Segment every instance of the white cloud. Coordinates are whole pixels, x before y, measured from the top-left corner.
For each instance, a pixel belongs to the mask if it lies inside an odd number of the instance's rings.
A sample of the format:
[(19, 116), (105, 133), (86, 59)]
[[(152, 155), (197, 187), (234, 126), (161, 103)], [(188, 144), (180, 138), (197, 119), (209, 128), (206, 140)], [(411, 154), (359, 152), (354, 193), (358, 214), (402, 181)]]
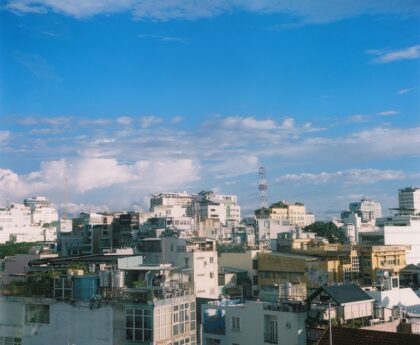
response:
[(126, 126), (130, 126), (132, 123), (132, 118), (131, 118), (127, 116), (124, 116), (117, 118), (116, 122), (121, 125)]
[(250, 155), (251, 156), (246, 156), (232, 157), (232, 158), (220, 161), (212, 162), (208, 170), (218, 178), (223, 178), (241, 175), (249, 173), (254, 173), (258, 171), (259, 166), (259, 162), (258, 157)]
[(156, 124), (163, 122), (164, 121), (160, 118), (155, 116), (144, 116), (140, 118), (140, 123), (142, 128), (148, 128)]
[(65, 189), (69, 190), (74, 198), (79, 198), (85, 194), (97, 190), (109, 190), (118, 186), (118, 194), (114, 196), (110, 203), (117, 204), (127, 195), (134, 199), (138, 193), (150, 192), (154, 189), (169, 188), (181, 189), (200, 178), (200, 164), (190, 159), (166, 160), (140, 160), (131, 164), (125, 163), (119, 163), (116, 159), (94, 158), (80, 158), (70, 160), (61, 159), (42, 163), (39, 170), (20, 175), (8, 169), (0, 169), (0, 193), (3, 204), (8, 196), (13, 196), (14, 199), (37, 194), (47, 195), (61, 201)]
[(221, 123), (223, 127), (229, 128), (233, 128), (240, 129), (238, 128), (247, 129), (252, 129), (265, 130), (276, 129), (278, 126), (275, 121), (270, 119), (264, 120), (258, 120), (253, 117), (229, 116), (222, 119)]
[(180, 123), (183, 121), (184, 121), (184, 117), (182, 116), (176, 116), (172, 118), (171, 122), (175, 124)]
[(138, 36), (139, 38), (152, 39), (157, 40), (163, 42), (170, 42), (186, 44), (189, 43), (189, 39), (184, 37), (174, 36), (165, 35), (147, 34), (139, 34)]
[[(397, 2), (390, 0), (371, 1), (359, 0), (346, 1), (326, 0), (313, 1), (301, 0), (292, 1), (286, 0), (203, 0), (199, 1), (185, 0), (95, 0), (73, 1), (51, 0), (9, 0), (5, 6), (10, 10), (22, 13), (42, 13), (50, 10), (78, 18), (82, 18), (102, 14), (106, 14), (127, 11), (131, 12), (136, 19), (152, 19), (157, 20), (186, 19), (191, 20), (216, 16), (225, 13), (230, 13), (234, 11), (245, 11), (257, 13), (281, 13), (297, 18), (303, 23), (326, 23), (363, 14), (398, 14), (419, 15), (419, 9), (409, 0), (401, 0)], [(290, 23), (292, 27), (297, 23)]]
[(377, 113), (378, 115), (383, 116), (391, 116), (400, 114), (400, 112), (399, 111), (391, 110), (387, 110), (389, 111), (385, 111)]
[(370, 117), (366, 115), (356, 114), (357, 115), (352, 115), (347, 118), (347, 122), (350, 123), (364, 123), (369, 121)]
[(10, 131), (4, 130), (0, 130), (0, 144), (7, 142), (10, 138), (11, 138), (12, 134)]
[(36, 54), (30, 54), (19, 51), (15, 53), (15, 59), (23, 66), (38, 78), (40, 79), (55, 80), (61, 80), (56, 73), (54, 67), (44, 58)]
[(404, 88), (397, 91), (398, 96), (399, 95), (403, 95), (410, 92), (414, 90), (416, 88)]
[(342, 181), (346, 184), (370, 184), (384, 181), (404, 179), (408, 177), (403, 171), (397, 170), (360, 169), (349, 169), (351, 170), (346, 170), (334, 172), (323, 172), (316, 174), (311, 173), (287, 174), (276, 179), (276, 182), (312, 183), (313, 184), (324, 184)]
[(388, 50), (368, 50), (367, 53), (371, 55), (375, 55), (377, 57), (372, 60), (373, 63), (383, 64), (401, 60), (405, 60), (416, 59), (420, 57), (420, 45), (416, 45), (408, 47), (402, 49), (390, 51)]

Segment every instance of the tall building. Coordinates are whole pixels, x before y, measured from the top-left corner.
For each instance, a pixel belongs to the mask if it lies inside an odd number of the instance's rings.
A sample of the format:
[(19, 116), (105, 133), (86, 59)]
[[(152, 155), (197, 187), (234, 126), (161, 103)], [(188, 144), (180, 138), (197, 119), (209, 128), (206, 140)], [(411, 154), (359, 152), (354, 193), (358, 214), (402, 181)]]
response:
[(216, 219), (220, 221), (223, 225), (227, 225), (230, 222), (237, 224), (241, 221), (241, 209), (237, 202), (237, 195), (226, 195), (216, 194), (212, 192), (203, 192), (205, 191), (199, 193), (194, 207), (195, 217), (200, 221), (207, 219)]
[(268, 218), (276, 221), (287, 222), (291, 225), (295, 225), (300, 227), (304, 227), (311, 224), (315, 222), (315, 216), (311, 213), (307, 212), (304, 204), (299, 202), (289, 203), (284, 201), (280, 201), (271, 205), (268, 209), (260, 209), (255, 211), (255, 214), (258, 219), (263, 219)]
[(199, 238), (195, 237), (189, 238), (166, 237), (160, 238), (147, 238), (141, 241), (138, 248), (140, 253), (145, 256), (144, 262), (150, 264), (161, 264), (159, 263), (170, 264), (179, 267), (188, 268), (193, 270), (193, 278), (196, 297), (201, 298), (216, 299), (219, 297), (218, 288), (218, 257), (216, 249), (216, 241), (208, 238)]
[(359, 234), (365, 232), (370, 232), (375, 230), (376, 226), (376, 220), (382, 216), (381, 205), (380, 203), (366, 198), (364, 198), (358, 202), (353, 202), (349, 203), (349, 210), (345, 211), (341, 213), (341, 218), (343, 225), (343, 227), (346, 233), (350, 243), (355, 244), (359, 242)]
[(154, 211), (155, 206), (180, 206), (186, 209), (185, 214), (191, 217), (192, 213), (192, 208), (191, 208), (193, 201), (196, 197), (196, 195), (185, 192), (180, 193), (165, 193), (151, 194), (150, 201), (150, 211)]
[(399, 209), (400, 213), (411, 214), (415, 215), (420, 213), (420, 187), (407, 187), (399, 190), (398, 196), (399, 202)]
[[(189, 345), (196, 345), (196, 303), (188, 272), (169, 265), (142, 265), (140, 257), (115, 258), (110, 256), (96, 256), (88, 258), (69, 259), (57, 258), (55, 262), (43, 260), (44, 270), (53, 264), (55, 275), (53, 279), (49, 274), (38, 273), (35, 279), (31, 279), (29, 273), (23, 290), (16, 294), (14, 290), (6, 288), (7, 296), (0, 296), (0, 344), (22, 345), (66, 344), (125, 345), (131, 344), (158, 345), (180, 344)], [(91, 266), (95, 269), (89, 272), (79, 269), (65, 269), (66, 265), (77, 263)], [(106, 269), (97, 271), (98, 266)]]

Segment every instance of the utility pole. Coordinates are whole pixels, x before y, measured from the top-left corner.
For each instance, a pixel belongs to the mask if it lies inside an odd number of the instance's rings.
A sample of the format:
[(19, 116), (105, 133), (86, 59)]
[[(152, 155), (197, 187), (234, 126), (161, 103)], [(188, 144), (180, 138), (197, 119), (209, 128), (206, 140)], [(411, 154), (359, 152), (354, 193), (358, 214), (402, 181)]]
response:
[(329, 322), (329, 343), (330, 345), (334, 344), (332, 342), (332, 333), (331, 316), (331, 303), (328, 303)]

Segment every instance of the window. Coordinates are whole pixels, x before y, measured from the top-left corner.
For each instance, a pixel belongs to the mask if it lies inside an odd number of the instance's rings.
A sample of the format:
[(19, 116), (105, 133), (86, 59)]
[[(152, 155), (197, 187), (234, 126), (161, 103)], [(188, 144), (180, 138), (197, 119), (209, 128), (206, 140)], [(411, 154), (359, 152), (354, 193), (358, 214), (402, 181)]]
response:
[(351, 275), (351, 269), (349, 268), (345, 268), (344, 271), (344, 282), (350, 282), (352, 280)]
[(253, 277), (253, 285), (258, 285), (258, 277), (259, 276), (255, 275)]
[(232, 330), (240, 330), (240, 319), (239, 317), (233, 316), (232, 319)]
[(359, 272), (360, 270), (360, 261), (358, 256), (353, 256), (355, 257), (351, 257), (352, 271), (355, 272)]
[(214, 273), (212, 272), (210, 272), (210, 277), (211, 279), (214, 278)]
[(28, 323), (38, 323), (49, 324), (49, 317), (50, 307), (49, 305), (37, 304), (26, 304), (25, 307), (25, 322)]
[(4, 337), (0, 336), (0, 345), (20, 345), (22, 344), (22, 340), (21, 338), (13, 337)]
[(186, 304), (182, 304), (176, 305), (173, 308), (173, 335), (175, 336), (186, 332), (187, 330), (187, 322), (189, 321), (189, 317), (188, 312), (189, 306), (187, 302)]
[(255, 260), (252, 260), (252, 268), (254, 269), (258, 269), (258, 263), (257, 259), (253, 259)]
[(152, 311), (148, 309), (126, 309), (126, 339), (134, 341), (152, 341)]
[(212, 257), (210, 257), (209, 260), (210, 263), (214, 263), (214, 258)]

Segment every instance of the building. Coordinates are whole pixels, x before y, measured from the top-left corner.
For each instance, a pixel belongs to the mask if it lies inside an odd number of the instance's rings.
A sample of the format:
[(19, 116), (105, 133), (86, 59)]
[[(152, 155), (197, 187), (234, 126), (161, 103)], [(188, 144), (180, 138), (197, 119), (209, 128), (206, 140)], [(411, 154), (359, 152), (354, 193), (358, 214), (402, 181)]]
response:
[(332, 327), (331, 338), (328, 329), (325, 332), (317, 343), (319, 345), (329, 345), (332, 338), (332, 344), (349, 345), (415, 345), (420, 343), (420, 335), (412, 334), (381, 331), (339, 327)]
[(262, 250), (248, 250), (245, 252), (221, 252), (219, 258), (219, 266), (223, 268), (231, 268), (240, 269), (246, 271), (250, 284), (250, 291), (244, 291), (244, 296), (249, 298), (254, 297), (259, 297), (258, 269), (258, 265), (257, 254)]
[[(360, 245), (356, 246), (307, 241), (294, 243), (292, 240), (290, 252), (257, 253), (260, 290), (263, 286), (270, 286), (287, 282), (298, 283), (303, 282), (310, 288), (316, 288), (327, 283), (336, 283), (357, 282), (361, 284), (373, 284), (377, 278), (377, 272), (385, 270), (390, 272), (397, 273), (406, 266), (406, 256), (407, 246), (378, 246)], [(298, 248), (299, 243), (304, 247)]]
[(420, 297), (410, 288), (401, 288), (399, 282), (399, 276), (385, 271), (381, 275), (379, 282), (376, 286), (365, 288), (366, 293), (370, 296), (375, 299), (376, 318), (378, 318), (386, 322), (391, 321), (397, 318), (412, 318), (417, 321), (418, 328), (417, 331), (420, 335)]
[(56, 209), (52, 205), (50, 201), (46, 197), (40, 196), (29, 198), (24, 200), (24, 205), (31, 209), (31, 223), (34, 224), (42, 225), (46, 223), (49, 224), (58, 221), (58, 213)]
[(369, 324), (367, 320), (372, 318), (374, 314), (373, 305), (374, 299), (359, 287), (355, 284), (343, 284), (339, 285), (322, 286), (308, 296), (307, 300), (308, 310), (308, 324), (312, 326), (322, 323), (330, 318), (335, 320), (335, 323), (342, 325), (349, 325), (349, 320), (353, 325), (357, 319), (363, 326)]
[(42, 241), (44, 238), (42, 228), (41, 226), (32, 224), (32, 213), (30, 208), (22, 204), (12, 204), (4, 208), (0, 209), (0, 243), (4, 243), (9, 241), (14, 238), (12, 236), (22, 235), (22, 236), (34, 238), (35, 241)]
[(410, 246), (410, 248), (407, 252), (406, 260), (407, 264), (416, 264), (420, 263), (420, 216), (410, 215), (398, 214), (391, 217), (381, 218), (377, 220), (378, 230), (373, 232), (367, 232), (360, 235), (360, 242), (363, 244), (374, 244), (397, 245), (403, 245)]
[(210, 302), (202, 306), (203, 334), (202, 345), (224, 345), (239, 344), (243, 345), (266, 344), (287, 344), (306, 345), (306, 310), (305, 306), (299, 302), (289, 301), (276, 302), (248, 301), (230, 300), (232, 301), (220, 301)]
[(218, 258), (216, 248), (216, 241), (208, 238), (199, 238), (195, 237), (189, 238), (166, 237), (160, 238), (150, 238), (140, 241), (138, 249), (140, 253), (144, 256), (145, 263), (156, 264), (160, 263), (171, 264), (178, 267), (189, 268), (193, 270), (193, 278), (195, 289), (195, 293), (198, 298), (216, 299), (219, 297), (218, 290)]
[(296, 227), (293, 225), (291, 225), (287, 219), (259, 218), (257, 217), (256, 221), (257, 235), (258, 243), (263, 246), (269, 246), (271, 240), (276, 239), (279, 234), (287, 233), (291, 233), (291, 231)]
[(179, 206), (185, 209), (185, 214), (188, 216), (192, 216), (192, 204), (196, 197), (196, 195), (185, 192), (181, 193), (164, 193), (152, 194), (150, 198), (150, 211), (153, 212), (156, 206)]
[[(38, 272), (37, 280), (27, 280), (23, 296), (16, 296), (9, 289), (8, 296), (0, 297), (0, 339), (3, 343), (16, 345), (21, 344), (35, 345), (54, 344), (60, 342), (64, 344), (85, 344), (118, 345), (140, 344), (151, 345), (196, 344), (196, 304), (189, 273), (169, 265), (143, 265), (140, 257), (119, 258), (117, 265), (114, 258), (97, 256), (88, 258), (78, 258), (77, 263), (103, 267), (102, 270), (68, 270), (61, 268), (67, 259), (58, 258), (50, 263), (56, 265), (55, 271), (59, 273), (53, 277)], [(35, 283), (46, 288), (36, 290)]]
[(304, 204), (299, 202), (293, 203), (288, 203), (284, 201), (280, 201), (271, 205), (268, 209), (260, 209), (255, 211), (256, 219), (271, 219), (280, 222), (285, 225), (289, 225), (303, 227), (307, 226), (315, 222), (315, 216), (313, 213), (307, 212)]
[(234, 225), (239, 223), (241, 219), (241, 209), (237, 202), (237, 195), (224, 195), (203, 191), (199, 193), (197, 198), (194, 203), (194, 208), (195, 216), (198, 222), (207, 219), (212, 219), (219, 220), (221, 224), (226, 225), (230, 223)]
[(399, 210), (401, 213), (408, 214), (416, 215), (420, 213), (420, 187), (407, 187), (399, 190), (398, 196), (399, 206)]
[(380, 203), (371, 200), (364, 197), (360, 202), (351, 202), (349, 205), (349, 210), (345, 211), (341, 213), (342, 227), (345, 230), (350, 243), (354, 244), (359, 243), (359, 233), (367, 232), (371, 232), (376, 230), (376, 220), (382, 216), (381, 206)]

